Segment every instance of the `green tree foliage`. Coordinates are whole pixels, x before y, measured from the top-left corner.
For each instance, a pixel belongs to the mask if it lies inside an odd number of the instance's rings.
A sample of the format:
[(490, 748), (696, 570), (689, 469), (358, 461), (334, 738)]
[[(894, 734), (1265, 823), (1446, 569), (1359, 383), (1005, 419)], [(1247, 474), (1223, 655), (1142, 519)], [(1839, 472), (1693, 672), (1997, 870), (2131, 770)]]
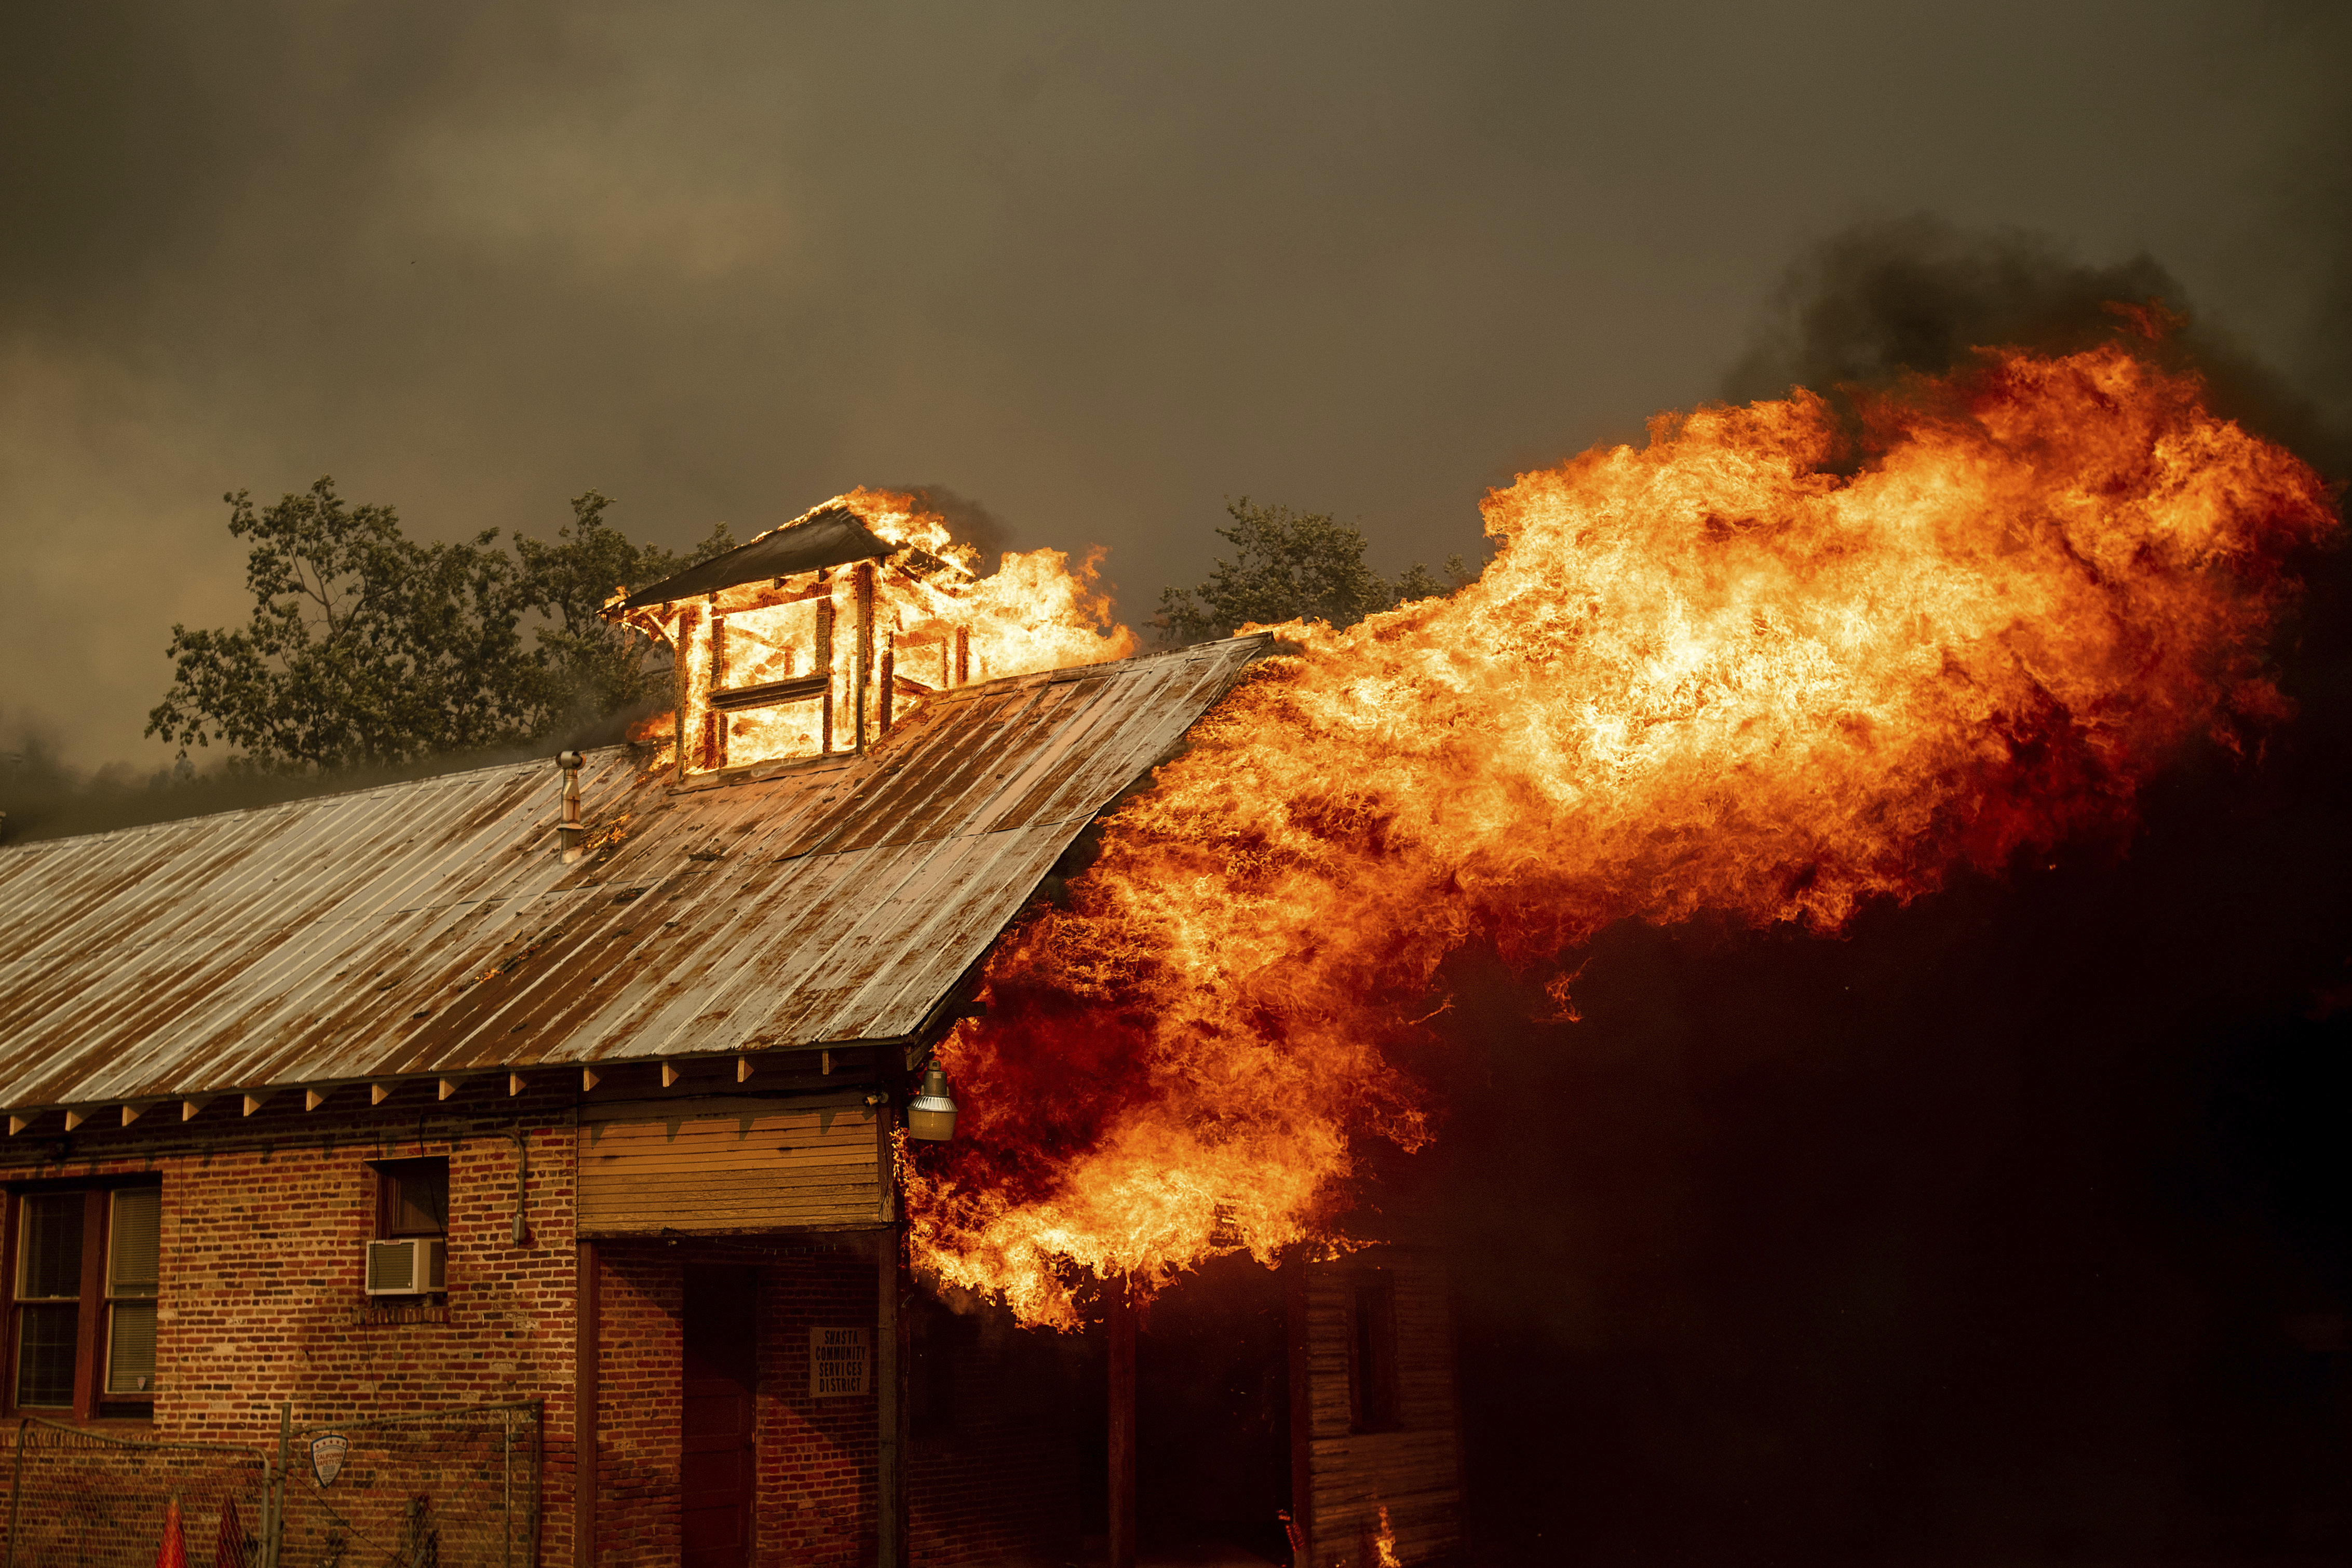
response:
[(602, 517), (613, 500), (593, 489), (572, 501), (573, 519), (551, 543), (519, 535), (514, 542), (520, 563), (519, 595), (545, 623), (535, 627), (534, 710), (542, 716), (541, 727), (586, 724), (604, 715), (666, 703), (670, 696), (671, 660), (646, 638), (601, 618), (600, 610), (616, 587), (654, 583), (690, 563), (735, 547), (724, 522), (686, 558), (657, 546), (635, 544)]
[[(307, 491), (258, 510), (245, 490), (228, 496), (231, 533), (253, 541), (247, 574), (255, 611), (244, 628), (194, 631), (175, 624), (170, 649), (177, 677), (146, 728), (181, 749), (220, 742), (239, 751), (246, 763), (281, 772), (403, 763), (433, 754), (523, 744), (657, 696), (667, 679), (666, 659), (597, 619), (596, 611), (616, 585), (653, 581), (684, 563), (669, 551), (634, 545), (601, 518), (610, 500), (592, 490), (572, 501), (574, 518), (552, 543), (518, 538), (519, 562), (496, 546), (495, 529), (463, 542), (426, 545), (406, 538), (392, 507), (348, 505), (324, 477)], [(722, 526), (692, 560), (732, 545)]]
[(1322, 513), (1305, 513), (1283, 505), (1256, 505), (1244, 496), (1226, 506), (1234, 526), (1215, 531), (1235, 549), (1234, 560), (1216, 559), (1211, 578), (1193, 589), (1164, 589), (1156, 622), (1170, 643), (1182, 644), (1231, 636), (1242, 626), (1313, 617), (1341, 627), (1400, 604), (1447, 594), (1474, 576), (1458, 554), (1446, 563), (1444, 582), (1419, 563), (1392, 581), (1380, 576), (1365, 564), (1366, 542), (1360, 531)]

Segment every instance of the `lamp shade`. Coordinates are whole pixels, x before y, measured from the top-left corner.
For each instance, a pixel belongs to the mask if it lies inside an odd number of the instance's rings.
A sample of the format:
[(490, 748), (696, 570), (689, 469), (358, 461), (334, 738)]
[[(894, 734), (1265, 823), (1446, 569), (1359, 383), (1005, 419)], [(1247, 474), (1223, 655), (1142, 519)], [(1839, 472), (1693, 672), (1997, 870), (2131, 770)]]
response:
[(921, 1093), (909, 1100), (907, 1108), (907, 1127), (909, 1137), (919, 1141), (943, 1142), (953, 1138), (958, 1107), (950, 1096), (942, 1069), (934, 1063), (926, 1069)]

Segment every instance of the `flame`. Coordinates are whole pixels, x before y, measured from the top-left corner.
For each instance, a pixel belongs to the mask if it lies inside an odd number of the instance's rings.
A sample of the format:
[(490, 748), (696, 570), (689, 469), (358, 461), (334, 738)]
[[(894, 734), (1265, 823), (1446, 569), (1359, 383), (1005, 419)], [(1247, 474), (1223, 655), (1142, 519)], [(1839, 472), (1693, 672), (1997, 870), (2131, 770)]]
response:
[(1132, 630), (1115, 622), (1111, 596), (1100, 582), (1101, 547), (1090, 548), (1074, 569), (1066, 553), (1051, 548), (1002, 553), (993, 574), (979, 575), (979, 551), (954, 539), (947, 521), (909, 494), (859, 488), (826, 503), (849, 508), (877, 535), (897, 543), (914, 546), (952, 563), (971, 581), (958, 594), (955, 610), (971, 625), (972, 679), (1052, 669), (1131, 657), (1139, 647)]
[[(1103, 551), (1092, 550), (1076, 564), (1056, 549), (1004, 552), (992, 574), (980, 575), (978, 551), (955, 539), (947, 521), (911, 495), (862, 489), (834, 498), (783, 527), (793, 527), (835, 508), (845, 508), (898, 552), (880, 562), (736, 585), (710, 595), (625, 610), (617, 594), (606, 612), (675, 648), (685, 732), (677, 734), (677, 716), (648, 721), (640, 738), (652, 742), (666, 734), (683, 746), (688, 773), (783, 758), (811, 757), (855, 750), (861, 736), (877, 740), (929, 697), (965, 682), (1126, 658), (1138, 648), (1133, 632), (1114, 621), (1112, 601), (1098, 574)], [(814, 680), (815, 692), (795, 689), (788, 699), (744, 689)], [(871, 628), (858, 630), (867, 611), (861, 574), (871, 573)], [(755, 705), (719, 707), (712, 700), (730, 692)]]
[(2056, 359), (2005, 350), (1948, 379), (1920, 382), (1865, 410), (1871, 461), (1842, 474), (1837, 422), (1814, 395), (1658, 418), (1647, 447), (1597, 449), (1490, 494), (1483, 511), (1498, 552), (1478, 582), (1346, 629), (1286, 626), (1300, 652), (1265, 660), (1108, 826), (1096, 866), (999, 944), (985, 973), (985, 1017), (962, 1023), (941, 1048), (964, 1109), (963, 1138), (925, 1152), (909, 1174), (916, 1258), (944, 1281), (1001, 1294), (1025, 1321), (1074, 1328), (1084, 1275), (1131, 1274), (1147, 1291), (1231, 1238), (1265, 1261), (1286, 1245), (1328, 1241), (1364, 1137), (1415, 1149), (1432, 1134), (1425, 1090), (1395, 1065), (1399, 1046), (1423, 1044), (1439, 963), (1475, 941), (1524, 968), (1553, 962), (1616, 920), (1677, 921), (1702, 910), (1832, 932), (1867, 900), (1912, 900), (1965, 866), (1997, 871), (2021, 848), (2129, 822), (2136, 789), (2185, 741), (2205, 732), (2228, 742), (2287, 709), (2263, 669), (2263, 640), (2294, 588), (2283, 558), (2335, 527), (2329, 494), (2305, 464), (2205, 410), (2198, 384), (2109, 347)]
[(1378, 1510), (1380, 1528), (1374, 1540), (1376, 1568), (1403, 1568), (1395, 1549), (1396, 1538), (1390, 1520), (1388, 1508), (1383, 1503)]

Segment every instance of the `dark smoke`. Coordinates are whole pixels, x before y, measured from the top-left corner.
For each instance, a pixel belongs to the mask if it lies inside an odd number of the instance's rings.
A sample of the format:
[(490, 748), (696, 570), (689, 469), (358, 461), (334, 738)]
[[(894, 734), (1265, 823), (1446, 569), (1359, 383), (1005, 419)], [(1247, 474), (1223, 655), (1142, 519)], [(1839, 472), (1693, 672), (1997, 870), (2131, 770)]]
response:
[[(1979, 348), (2016, 345), (2062, 354), (2124, 336), (2169, 367), (2191, 366), (2204, 377), (2214, 411), (2297, 452), (2336, 478), (2352, 470), (2352, 444), (2325, 419), (2314, 399), (2198, 312), (2186, 289), (2168, 269), (2146, 253), (2104, 265), (2077, 259), (2053, 238), (2021, 230), (1972, 231), (1925, 214), (1855, 226), (1824, 240), (1790, 268), (1765, 324), (1724, 382), (1724, 396), (1739, 402), (1783, 396), (1792, 385), (1812, 388), (1851, 410), (1851, 392), (1889, 386), (1907, 373), (1937, 375), (1966, 363)], [(2173, 325), (2159, 342), (2147, 342), (2123, 307), (2158, 307)]]
[[(1482, 1563), (2340, 1561), (2352, 1547), (2352, 1508), (2337, 1479), (2352, 1462), (2352, 1157), (2341, 1130), (2352, 1092), (2352, 819), (2341, 804), (2352, 764), (2352, 588), (2340, 548), (2306, 562), (2307, 602), (2273, 655), (2298, 711), (2254, 758), (2199, 747), (2147, 791), (2130, 845), (2074, 843), (1902, 910), (1871, 910), (1838, 942), (1710, 922), (1613, 928), (1576, 955), (1578, 1022), (1548, 1019), (1546, 999), (1491, 959), (1465, 954), (1453, 973), (1448, 1125), (1417, 1177), (1445, 1191), (1458, 1291), (1470, 1504)], [(1726, 394), (1778, 396), (1791, 384), (1875, 389), (2000, 343), (2062, 351), (2125, 329), (2106, 303), (2156, 300), (2189, 321), (2158, 351), (2205, 374), (2218, 407), (2342, 474), (2345, 441), (2317, 412), (2329, 392), (2299, 363), (2292, 381), (2203, 325), (2174, 277), (2150, 257), (2089, 265), (2044, 240), (1915, 218), (1844, 231), (1799, 262)]]
[(980, 553), (982, 574), (994, 571), (999, 555), (1016, 547), (1013, 527), (981, 502), (940, 484), (883, 486), (878, 488), (911, 494), (928, 510), (943, 518), (957, 540), (972, 545)]

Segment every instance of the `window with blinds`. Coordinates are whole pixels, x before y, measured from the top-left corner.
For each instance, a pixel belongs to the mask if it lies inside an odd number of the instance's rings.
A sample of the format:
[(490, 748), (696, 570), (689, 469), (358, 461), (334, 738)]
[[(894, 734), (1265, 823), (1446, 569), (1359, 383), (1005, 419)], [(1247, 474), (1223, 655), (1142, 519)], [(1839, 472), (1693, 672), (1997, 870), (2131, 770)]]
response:
[(108, 1394), (152, 1394), (155, 1365), (161, 1202), (160, 1187), (121, 1188), (111, 1194), (107, 1291), (107, 1352), (105, 1385)]
[(11, 1194), (15, 1256), (11, 1271), (8, 1401), (15, 1408), (82, 1417), (152, 1417), (156, 1372), (156, 1327), (160, 1279), (161, 1188), (145, 1184)]

